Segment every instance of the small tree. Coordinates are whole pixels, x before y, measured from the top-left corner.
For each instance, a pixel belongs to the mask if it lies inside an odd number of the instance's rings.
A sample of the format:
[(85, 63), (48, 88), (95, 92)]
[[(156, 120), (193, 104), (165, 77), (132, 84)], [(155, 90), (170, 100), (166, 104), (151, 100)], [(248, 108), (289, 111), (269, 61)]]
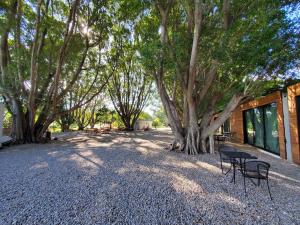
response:
[(115, 119), (115, 111), (113, 110), (108, 109), (105, 105), (99, 109), (96, 113), (96, 120), (100, 122), (100, 124), (109, 123), (110, 125), (110, 129), (112, 128), (111, 126)]
[(164, 110), (162, 106), (154, 113), (154, 114), (156, 118), (160, 121), (161, 125), (168, 126), (168, 119)]
[(153, 126), (156, 128), (162, 125), (162, 124), (159, 118), (155, 118), (152, 123), (152, 127)]

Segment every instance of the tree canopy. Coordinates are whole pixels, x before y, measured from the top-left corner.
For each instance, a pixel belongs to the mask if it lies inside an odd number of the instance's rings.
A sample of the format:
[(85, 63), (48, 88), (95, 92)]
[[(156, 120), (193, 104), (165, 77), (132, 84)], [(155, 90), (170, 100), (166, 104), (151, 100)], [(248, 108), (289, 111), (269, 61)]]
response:
[[(261, 93), (264, 83), (272, 79), (282, 79), (287, 75), (286, 71), (294, 67), (299, 61), (299, 31), (295, 31), (296, 21), (288, 20), (286, 7), (297, 7), (297, 2), (273, 1), (203, 1), (199, 0), (191, 1), (157, 1), (149, 8), (149, 12), (140, 22), (139, 29), (143, 45), (141, 49), (145, 65), (153, 75), (172, 129), (175, 135), (175, 140), (174, 144), (178, 143), (182, 149), (191, 154), (206, 151), (206, 140), (230, 115), (230, 114), (241, 102)], [(221, 110), (218, 119), (212, 121), (213, 115)], [(157, 32), (153, 32), (156, 28)]]
[[(95, 111), (104, 106), (98, 101), (100, 95), (109, 96), (116, 110), (126, 127), (131, 130), (135, 121), (144, 108), (154, 82), (170, 126), (174, 135), (173, 149), (178, 147), (190, 154), (206, 152), (207, 139), (230, 115), (233, 110), (241, 103), (264, 92), (268, 88), (287, 79), (299, 65), (299, 18), (294, 16), (299, 8), (298, 1), (265, 0), (261, 1), (220, 0), (216, 1), (192, 0), (122, 0), (118, 1), (74, 0), (70, 1), (48, 0), (29, 1), (19, 0), (5, 0), (0, 2), (0, 58), (1, 92), (13, 119), (13, 136), (17, 142), (38, 142), (51, 123), (58, 119), (65, 122), (73, 121), (76, 113), (78, 123), (86, 124), (85, 111), (90, 116), (88, 120), (96, 118)], [(211, 120), (217, 111), (219, 116), (216, 120)]]

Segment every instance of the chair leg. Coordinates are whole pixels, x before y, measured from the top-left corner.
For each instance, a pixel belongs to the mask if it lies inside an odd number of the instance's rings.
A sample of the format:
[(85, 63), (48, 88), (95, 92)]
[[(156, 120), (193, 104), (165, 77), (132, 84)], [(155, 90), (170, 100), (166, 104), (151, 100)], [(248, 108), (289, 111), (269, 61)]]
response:
[(268, 190), (271, 200), (273, 200), (270, 190), (268, 179), (266, 179), (267, 183)]
[(221, 161), (221, 165), (222, 175), (224, 173), (223, 171), (224, 169), (223, 168), (222, 159)]
[(225, 175), (226, 175), (231, 171), (232, 167), (232, 165), (230, 165), (230, 169), (229, 167), (228, 171), (226, 171)]
[(246, 189), (246, 178), (247, 177), (243, 176), (243, 180), (244, 186), (245, 196), (247, 196)]
[(236, 165), (235, 164), (231, 165), (233, 166), (233, 179), (235, 185), (235, 177), (236, 169)]

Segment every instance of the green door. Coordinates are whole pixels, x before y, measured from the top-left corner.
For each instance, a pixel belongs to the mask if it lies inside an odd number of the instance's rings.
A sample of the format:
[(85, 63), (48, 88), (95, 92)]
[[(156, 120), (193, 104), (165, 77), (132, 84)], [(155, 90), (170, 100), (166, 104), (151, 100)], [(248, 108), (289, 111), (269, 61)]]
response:
[(254, 145), (260, 148), (264, 148), (264, 112), (263, 108), (259, 107), (254, 109)]
[(265, 109), (265, 133), (266, 139), (265, 137), (266, 142), (265, 145), (265, 149), (271, 152), (279, 155), (279, 143), (278, 130), (277, 111), (277, 107), (276, 103), (272, 103), (272, 104), (266, 106)]
[(245, 142), (251, 145), (255, 144), (254, 143), (254, 133), (253, 116), (253, 109), (251, 109), (244, 112), (245, 124)]
[(279, 155), (279, 142), (278, 133), (277, 110), (277, 106), (275, 102), (271, 104), (265, 105), (257, 108), (251, 109), (244, 111), (244, 125), (245, 143), (261, 148), (265, 150), (273, 153)]

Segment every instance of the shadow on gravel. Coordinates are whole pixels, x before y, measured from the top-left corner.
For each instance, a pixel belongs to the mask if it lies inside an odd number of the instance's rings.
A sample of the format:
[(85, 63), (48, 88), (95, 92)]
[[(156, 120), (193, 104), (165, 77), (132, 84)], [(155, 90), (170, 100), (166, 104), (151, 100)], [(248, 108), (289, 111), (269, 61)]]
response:
[(24, 151), (12, 152), (6, 152), (0, 155), (0, 224), (11, 224), (14, 220), (18, 224), (81, 224), (193, 224), (256, 224), (300, 224), (299, 211), (300, 193), (298, 180), (292, 177), (292, 168), (297, 172), (298, 168), (286, 167), (290, 170), (284, 173), (275, 165), (271, 175), (271, 189), (275, 201), (271, 201), (268, 196), (266, 186), (257, 188), (248, 181), (248, 198), (244, 194), (242, 183), (242, 178), (238, 172), (236, 185), (230, 183), (231, 175), (225, 176), (220, 172), (218, 155), (208, 155), (190, 156), (183, 154), (164, 150), (165, 145), (171, 142), (172, 137), (166, 133), (151, 132), (147, 133), (116, 133), (101, 135), (82, 135), (44, 145), (24, 145)]

